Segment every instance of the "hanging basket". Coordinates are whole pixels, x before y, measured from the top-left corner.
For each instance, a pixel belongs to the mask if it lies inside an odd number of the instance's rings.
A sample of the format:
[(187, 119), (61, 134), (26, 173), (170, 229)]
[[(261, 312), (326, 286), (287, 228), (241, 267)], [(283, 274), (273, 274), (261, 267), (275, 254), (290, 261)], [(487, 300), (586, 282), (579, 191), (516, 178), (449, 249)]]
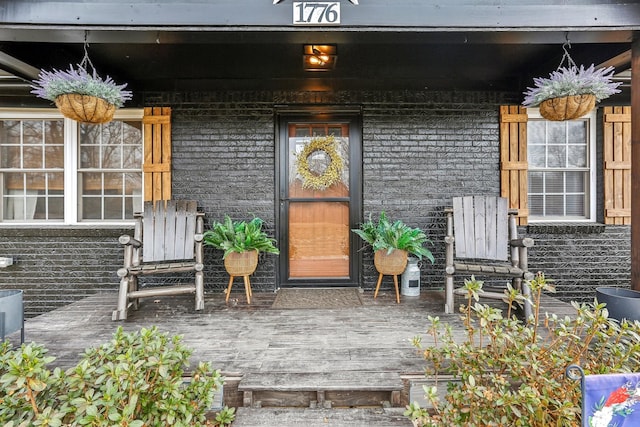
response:
[(258, 261), (258, 250), (250, 250), (252, 251), (240, 252), (232, 252), (227, 255), (224, 260), (224, 264), (227, 271), (230, 276), (244, 276), (251, 275), (256, 269)]
[(586, 94), (582, 95), (577, 95), (554, 98), (545, 100), (539, 105), (539, 109), (541, 116), (548, 120), (557, 121), (562, 121), (575, 119), (583, 116), (589, 112), (595, 107), (596, 97), (591, 94)]
[(111, 104), (100, 98), (88, 95), (72, 94), (59, 95), (54, 101), (57, 107), (65, 117), (84, 123), (97, 124), (110, 122), (113, 118), (116, 109), (115, 105)]
[(378, 272), (384, 275), (398, 275), (403, 273), (407, 264), (408, 253), (404, 250), (394, 249), (389, 255), (386, 249), (381, 250), (377, 250), (374, 254), (374, 264)]

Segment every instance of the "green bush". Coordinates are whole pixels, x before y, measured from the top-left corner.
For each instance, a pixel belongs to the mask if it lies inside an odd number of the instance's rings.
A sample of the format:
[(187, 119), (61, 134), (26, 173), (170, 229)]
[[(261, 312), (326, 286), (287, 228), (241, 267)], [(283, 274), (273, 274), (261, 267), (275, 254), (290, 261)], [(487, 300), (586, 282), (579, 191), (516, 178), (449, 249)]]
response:
[(65, 371), (56, 367), (52, 372), (46, 366), (56, 358), (48, 356), (44, 346), (32, 343), (13, 350), (7, 341), (0, 346), (0, 420), (6, 427), (21, 426), (126, 426), (130, 427), (153, 426), (197, 426), (206, 424), (206, 412), (211, 405), (214, 393), (222, 384), (220, 373), (207, 363), (201, 363), (192, 371), (190, 381), (185, 381), (183, 375), (192, 352), (183, 345), (181, 336), (170, 337), (154, 328), (126, 334), (120, 326), (111, 341), (96, 348), (87, 349), (76, 366)]
[(408, 406), (405, 414), (419, 427), (449, 426), (561, 426), (572, 427), (580, 425), (581, 392), (579, 382), (565, 378), (565, 369), (572, 364), (579, 364), (586, 374), (598, 374), (640, 371), (640, 322), (617, 321), (609, 318), (605, 304), (572, 304), (576, 311), (575, 317), (560, 318), (555, 315), (540, 316), (539, 304), (542, 291), (554, 291), (547, 278), (539, 274), (530, 282), (535, 310), (532, 318), (525, 322), (512, 315), (512, 307), (522, 301), (522, 296), (511, 288), (507, 290), (508, 309), (505, 316), (501, 310), (476, 302), (483, 283), (473, 278), (465, 283), (468, 304), (461, 307), (466, 334), (464, 339), (456, 338), (449, 325), (442, 325), (439, 318), (429, 316), (430, 327), (427, 332), (434, 341), (433, 345), (423, 347), (419, 336), (413, 339), (414, 345), (420, 349), (428, 363), (427, 372), (437, 383), (439, 374), (450, 374), (455, 381), (448, 381), (445, 399), (439, 399), (436, 387), (425, 387), (426, 399), (433, 406), (427, 410), (414, 403)]

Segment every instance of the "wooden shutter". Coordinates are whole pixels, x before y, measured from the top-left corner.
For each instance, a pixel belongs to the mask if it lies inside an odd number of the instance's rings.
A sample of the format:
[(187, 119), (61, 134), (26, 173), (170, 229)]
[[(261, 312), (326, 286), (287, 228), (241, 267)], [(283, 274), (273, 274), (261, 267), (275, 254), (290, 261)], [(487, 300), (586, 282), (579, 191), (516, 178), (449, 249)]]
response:
[(604, 107), (603, 135), (604, 179), (604, 208), (605, 224), (631, 224), (631, 107)]
[(143, 120), (144, 128), (144, 160), (143, 164), (144, 182), (144, 201), (171, 200), (171, 107), (145, 107)]
[(515, 105), (513, 106), (500, 106), (500, 174), (501, 196), (509, 199), (509, 209), (518, 209), (518, 225), (524, 225), (528, 224), (528, 183), (527, 174), (528, 170), (527, 153), (527, 118), (526, 108)]

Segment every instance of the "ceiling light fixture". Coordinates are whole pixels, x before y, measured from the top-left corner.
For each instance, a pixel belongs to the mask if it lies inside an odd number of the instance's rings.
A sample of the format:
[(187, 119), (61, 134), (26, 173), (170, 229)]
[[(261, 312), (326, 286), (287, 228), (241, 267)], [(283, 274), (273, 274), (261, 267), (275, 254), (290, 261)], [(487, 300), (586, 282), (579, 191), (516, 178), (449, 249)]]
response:
[(334, 69), (337, 61), (337, 45), (303, 45), (303, 67), (305, 71), (328, 71)]

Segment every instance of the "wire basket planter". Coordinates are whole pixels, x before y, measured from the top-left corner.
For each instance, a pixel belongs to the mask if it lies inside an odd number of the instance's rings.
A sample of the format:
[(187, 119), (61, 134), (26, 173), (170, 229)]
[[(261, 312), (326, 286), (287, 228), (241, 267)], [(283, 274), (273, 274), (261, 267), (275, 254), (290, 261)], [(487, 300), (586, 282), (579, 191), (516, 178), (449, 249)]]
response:
[(557, 121), (574, 120), (587, 114), (595, 107), (596, 103), (620, 91), (618, 87), (622, 82), (612, 82), (615, 67), (596, 68), (593, 64), (587, 68), (582, 65), (578, 67), (569, 54), (570, 42), (567, 40), (562, 47), (564, 52), (563, 56), (556, 70), (550, 74), (548, 78), (534, 78), (535, 87), (531, 87), (524, 93), (525, 98), (522, 105), (526, 107), (534, 107), (539, 106), (541, 116), (548, 120)]
[(408, 258), (408, 252), (404, 250), (393, 249), (390, 253), (385, 249), (375, 251), (374, 256), (374, 264), (378, 272), (384, 275), (399, 275), (403, 273), (406, 267)]
[(89, 95), (73, 94), (66, 94), (58, 96), (55, 100), (56, 106), (65, 117), (84, 123), (99, 124), (110, 122), (113, 118), (116, 110), (116, 106), (107, 102), (104, 99)]
[(259, 251), (255, 250), (249, 250), (251, 251), (239, 252), (230, 252), (224, 259), (224, 266), (230, 276), (245, 276), (253, 274), (257, 268)]

